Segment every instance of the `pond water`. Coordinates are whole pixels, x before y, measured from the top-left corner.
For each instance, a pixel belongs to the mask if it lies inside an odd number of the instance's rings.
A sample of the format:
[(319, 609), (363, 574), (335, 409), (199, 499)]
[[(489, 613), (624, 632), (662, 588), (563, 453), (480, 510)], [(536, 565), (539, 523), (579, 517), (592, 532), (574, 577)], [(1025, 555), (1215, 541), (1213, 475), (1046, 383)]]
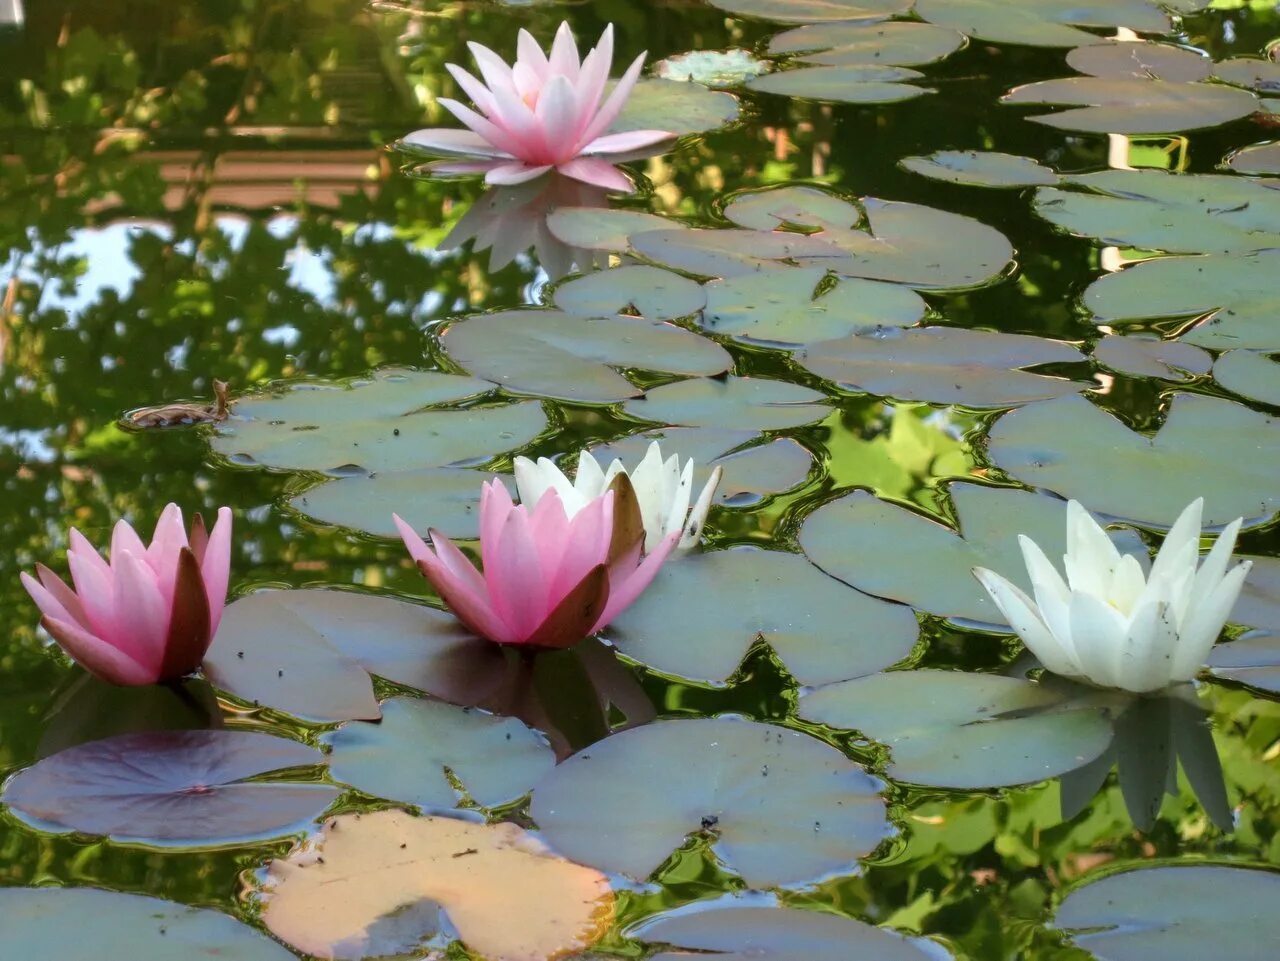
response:
[[(0, 778), (0, 958), (635, 958), (1167, 960), (1280, 958), (1280, 375), (1279, 6), (1238, 0), (684, 0), (501, 4), (471, 0), (34, 0), (3, 6), (0, 201), (5, 278), (0, 327)], [(480, 485), (526, 454), (573, 464), (584, 446), (635, 464), (650, 438), (725, 472), (699, 550), (668, 562), (647, 592), (600, 635), (568, 650), (514, 654), (470, 637), (447, 615), (397, 538), (391, 512), (474, 546)], [(1255, 562), (1223, 637), (1198, 681), (1141, 699), (1043, 674), (970, 574), (977, 565), (1020, 579), (1019, 532), (1060, 554), (1069, 497), (1095, 512), (1124, 551), (1146, 553), (1197, 496), (1210, 531), (1244, 518), (1236, 553)], [(201, 676), (173, 686), (116, 688), (90, 677), (52, 647), (18, 578), (41, 562), (62, 573), (70, 527), (102, 546), (120, 517), (149, 533), (168, 501), (208, 517), (232, 509), (231, 599)], [(408, 134), (454, 123), (438, 98), (466, 98), (444, 65), (471, 65), (470, 41), (512, 58), (520, 27), (547, 45), (566, 19), (584, 48), (615, 24), (614, 76), (647, 49), (646, 71), (615, 129), (666, 128), (684, 136), (623, 165), (638, 189), (626, 196), (552, 173), (516, 187), (435, 176)], [(231, 416), (213, 401), (225, 381)]]

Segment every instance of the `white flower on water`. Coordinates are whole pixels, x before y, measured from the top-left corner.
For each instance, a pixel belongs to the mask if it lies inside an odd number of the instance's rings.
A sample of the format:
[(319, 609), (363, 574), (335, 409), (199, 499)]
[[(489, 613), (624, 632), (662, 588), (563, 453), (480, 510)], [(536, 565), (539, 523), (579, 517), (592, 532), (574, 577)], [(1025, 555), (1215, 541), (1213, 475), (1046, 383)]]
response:
[(1241, 522), (1239, 518), (1225, 528), (1201, 564), (1199, 552), (1203, 499), (1197, 499), (1184, 510), (1169, 532), (1147, 574), (1136, 556), (1121, 555), (1102, 527), (1074, 500), (1067, 505), (1066, 581), (1035, 542), (1022, 535), (1019, 540), (1034, 592), (1034, 601), (1002, 575), (980, 567), (973, 571), (1020, 638), (1051, 672), (1141, 694), (1162, 689), (1173, 683), (1193, 679), (1218, 637), (1240, 593), (1251, 564), (1245, 561), (1227, 570)]
[(575, 477), (572, 482), (549, 458), (539, 458), (537, 462), (520, 456), (514, 460), (515, 478), (521, 503), (532, 508), (546, 491), (555, 489), (570, 517), (607, 490), (617, 474), (627, 474), (636, 494), (645, 532), (645, 552), (651, 551), (671, 532), (682, 531), (679, 547), (686, 550), (698, 544), (713, 495), (723, 472), (717, 465), (690, 509), (694, 464), (691, 458), (681, 468), (677, 454), (663, 459), (659, 443), (654, 440), (638, 465), (629, 472), (617, 458), (604, 469), (586, 449), (580, 453)]

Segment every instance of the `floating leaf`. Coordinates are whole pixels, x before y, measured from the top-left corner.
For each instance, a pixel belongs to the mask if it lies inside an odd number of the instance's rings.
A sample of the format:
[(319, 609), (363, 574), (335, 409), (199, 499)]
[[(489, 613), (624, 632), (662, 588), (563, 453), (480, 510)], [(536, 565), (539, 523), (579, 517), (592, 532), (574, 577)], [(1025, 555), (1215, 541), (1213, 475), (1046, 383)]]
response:
[(663, 130), (677, 134), (692, 134), (713, 130), (736, 120), (739, 112), (739, 101), (729, 93), (711, 90), (699, 84), (654, 78), (640, 79), (632, 89), (619, 116), (609, 128), (612, 133), (640, 130)]
[(2, 799), (8, 806), (46, 829), (108, 836), (115, 840), (201, 845), (236, 843), (286, 834), (322, 813), (339, 795), (339, 790), (324, 784), (259, 780), (260, 775), (286, 768), (321, 764), (324, 757), (314, 748), (270, 735), (230, 730), (136, 732), (80, 745), (41, 760), (7, 782)]
[(243, 699), (306, 718), (322, 721), (378, 718), (379, 712), (370, 677), (371, 673), (455, 702), (473, 703), (496, 684), (503, 658), (493, 646), (464, 632), (450, 615), (434, 609), (397, 600), (345, 591), (317, 590), (260, 591), (229, 604), (203, 667), (208, 677), (216, 685)]
[(716, 903), (689, 911), (668, 913), (643, 923), (630, 933), (636, 938), (670, 948), (651, 956), (650, 961), (679, 961), (693, 957), (732, 961), (882, 961), (937, 961), (939, 955), (934, 944), (919, 947), (904, 935), (835, 914), (781, 906), (731, 905)]
[(555, 305), (567, 313), (588, 317), (609, 317), (631, 306), (641, 315), (651, 320), (667, 320), (688, 316), (700, 310), (706, 301), (703, 290), (696, 282), (673, 272), (645, 265), (628, 265), (577, 277), (557, 288), (554, 294)]
[(1255, 556), (1246, 558), (1252, 562), (1253, 566), (1231, 617), (1231, 621), (1280, 632), (1280, 558)]
[(480, 806), (491, 807), (519, 799), (556, 761), (544, 737), (514, 718), (502, 718), (480, 711), (422, 699), (394, 698), (382, 703), (382, 718), (377, 724), (355, 721), (344, 725), (323, 739), (333, 748), (329, 760), (331, 776), (368, 794), (427, 808), (451, 809), (460, 799), (445, 769)]
[(1096, 879), (1072, 891), (1057, 909), (1052, 926), (1065, 932), (1073, 943), (1102, 961), (1201, 961), (1208, 957), (1221, 957), (1239, 961), (1271, 961), (1280, 942), (1280, 915), (1273, 909), (1280, 892), (1280, 874), (1268, 871), (1208, 864), (1185, 864), (1144, 867)]
[(801, 697), (800, 712), (804, 718), (841, 729), (855, 730), (888, 746), (890, 754), (889, 774), (896, 779), (928, 786), (973, 789), (1037, 782), (1077, 768), (1099, 756), (1111, 743), (1112, 733), (1105, 709), (1094, 705), (1073, 703), (1045, 686), (1017, 678), (950, 671), (924, 670), (885, 673), (826, 686)]
[(672, 324), (630, 317), (583, 318), (552, 310), (514, 310), (470, 317), (449, 327), (439, 338), (446, 352), (459, 365), (512, 391), (585, 403), (614, 403), (642, 393), (613, 368), (632, 368), (686, 375), (714, 375), (732, 367), (732, 358), (721, 346)]
[(341, 961), (432, 954), (451, 940), (443, 931), (445, 918), (472, 955), (492, 961), (549, 961), (588, 948), (606, 932), (613, 914), (613, 896), (603, 875), (553, 855), (519, 827), (511, 823), (487, 824), (437, 817), (415, 818), (401, 811), (390, 810), (367, 814), (349, 814), (329, 819), (320, 838), (283, 860), (272, 861), (265, 886), (263, 920), (274, 934), (303, 953)]
[(1067, 64), (1079, 72), (1097, 77), (1117, 79), (1155, 79), (1178, 82), (1194, 82), (1209, 79), (1215, 66), (1209, 58), (1198, 52), (1170, 44), (1153, 42), (1102, 41), (1086, 44), (1068, 52), (1066, 58)]
[(707, 50), (696, 50), (668, 57), (654, 64), (653, 71), (656, 76), (673, 81), (698, 83), (711, 87), (733, 87), (742, 85), (746, 80), (771, 70), (770, 64), (757, 58), (748, 50), (734, 48), (725, 51)]
[(758, 231), (771, 231), (781, 226), (803, 227), (844, 228), (858, 226), (863, 219), (861, 209), (830, 191), (807, 185), (783, 185), (766, 189), (742, 191), (731, 196), (723, 210), (724, 217), (736, 225)]
[(1108, 325), (1168, 318), (1197, 318), (1197, 323), (1179, 336), (1183, 342), (1213, 349), (1240, 347), (1268, 349), (1280, 348), (1280, 327), (1275, 320), (1280, 308), (1280, 286), (1275, 279), (1280, 268), (1280, 250), (1243, 256), (1174, 257), (1142, 262), (1119, 272), (1103, 276), (1086, 290), (1082, 302), (1093, 314), (1095, 323)]
[[(1263, 352), (1247, 350), (1231, 350), (1220, 356), (1213, 367), (1214, 377), (1219, 384), (1237, 394), (1268, 405), (1280, 407), (1280, 367), (1275, 356)], [(1275, 340), (1280, 347), (1280, 334)]]
[(1280, 93), (1280, 64), (1270, 59), (1239, 57), (1225, 60), (1213, 65), (1213, 75), (1219, 79), (1236, 85), (1248, 87), (1263, 93)]
[(1035, 211), (1043, 218), (1078, 235), (1092, 237), (1104, 243), (1181, 253), (1247, 253), (1280, 247), (1280, 191), (1263, 181), (1229, 175), (1171, 174), (1158, 170), (1107, 171), (1064, 178), (1064, 184), (1080, 189), (1042, 188), (1036, 192)]
[[(998, 571), (1029, 592), (1030, 586), (1017, 539), (1023, 533), (1041, 546), (1049, 557), (1060, 557), (1066, 549), (1066, 504), (1045, 494), (953, 482), (949, 492), (958, 520), (959, 533), (943, 524), (859, 490), (812, 512), (800, 532), (800, 542), (807, 555), (824, 571), (868, 593), (903, 602), (933, 614), (997, 624), (1006, 622), (973, 575), (972, 569), (979, 566)], [(1140, 542), (1118, 543), (1122, 550), (1135, 548), (1145, 554)]]
[(349, 386), (304, 384), (279, 395), (237, 401), (235, 415), (212, 440), (213, 448), (223, 454), (280, 469), (328, 471), (354, 466), (370, 471), (408, 469), (484, 459), (526, 444), (547, 426), (545, 414), (537, 403), (455, 410), (422, 410), (429, 405), (471, 397), (490, 389), (482, 380), (445, 374), (391, 369)]
[[(28, 960), (53, 959), (60, 961), (100, 961), (107, 958), (135, 961), (199, 961), (206, 958), (221, 961), (294, 961), (294, 955), (263, 934), (225, 914), (150, 897), (92, 888), (0, 887), (0, 928), (4, 933), (6, 950)], [(86, 936), (86, 923), (92, 923), (92, 936)]]
[(963, 34), (926, 23), (896, 21), (871, 24), (851, 23), (812, 23), (775, 35), (769, 42), (769, 52), (775, 54), (800, 53), (804, 62), (836, 66), (871, 65), (917, 65), (931, 63), (942, 59), (961, 48), (966, 42)]
[(899, 160), (899, 166), (909, 171), (929, 178), (957, 184), (1016, 188), (1054, 184), (1058, 182), (1058, 174), (1030, 158), (995, 152), (948, 150), (941, 150), (927, 156), (912, 156)]
[(821, 419), (831, 412), (824, 395), (811, 389), (784, 381), (759, 378), (730, 376), (722, 379), (703, 378), (676, 382), (651, 389), (641, 397), (628, 401), (623, 408), (626, 413), (635, 418), (675, 425), (741, 430), (776, 430), (799, 426)]
[(914, 11), (926, 21), (953, 29), (970, 36), (994, 42), (1053, 47), (1070, 47), (1097, 42), (1098, 38), (1076, 26), (1126, 27), (1135, 31), (1162, 34), (1170, 31), (1170, 22), (1165, 14), (1147, 0), (1077, 0), (1066, 5), (1059, 0), (1019, 0), (1015, 5), (1003, 0), (917, 0)]
[(1030, 116), (1033, 121), (1061, 129), (1099, 133), (1150, 134), (1168, 133), (1214, 127), (1248, 115), (1258, 109), (1258, 99), (1250, 92), (1217, 84), (1168, 82), (1159, 80), (1082, 76), (1035, 82), (1015, 88), (1000, 99), (1005, 104), (1062, 105), (1078, 107), (1063, 112)]
[(840, 249), (820, 239), (793, 233), (771, 233), (753, 230), (665, 229), (634, 234), (629, 238), (635, 251), (660, 264), (707, 277), (732, 277), (774, 267), (778, 261), (793, 260), (804, 264), (829, 265), (835, 270), (846, 266), (847, 257)]
[(629, 248), (629, 235), (648, 231), (678, 229), (682, 226), (678, 221), (641, 211), (588, 207), (567, 207), (556, 209), (546, 217), (548, 229), (559, 240), (572, 246), (595, 250), (622, 252)]
[(1082, 391), (1090, 384), (1025, 371), (1019, 368), (1049, 363), (1078, 362), (1085, 358), (1077, 349), (1064, 343), (1030, 336), (945, 327), (904, 329), (884, 328), (866, 331), (848, 337), (812, 344), (796, 355), (799, 362), (813, 373), (838, 383), (842, 388), (897, 398), (974, 407), (1006, 407)]
[(1280, 140), (1249, 146), (1233, 152), (1224, 159), (1224, 165), (1240, 173), (1249, 174), (1280, 174)]
[(1093, 355), (1100, 363), (1113, 370), (1131, 375), (1183, 382), (1208, 373), (1213, 365), (1212, 356), (1202, 349), (1180, 341), (1172, 341), (1150, 336), (1136, 335), (1131, 336), (1107, 335), (1094, 346)]
[(1082, 397), (1060, 398), (1013, 411), (999, 419), (988, 434), (991, 460), (1019, 480), (1076, 499), (1101, 513), (1167, 529), (1191, 500), (1205, 497), (1204, 524), (1222, 526), (1241, 516), (1249, 527), (1266, 521), (1280, 509), (1280, 490), (1274, 480), (1280, 473), (1280, 426), (1274, 419), (1229, 401), (1196, 394), (1175, 394), (1164, 424), (1152, 438), (1135, 432)]
[(746, 86), (753, 91), (824, 101), (866, 104), (899, 102), (917, 97), (929, 91), (902, 81), (922, 79), (923, 74), (905, 67), (858, 64), (850, 66), (822, 66), (804, 67), (777, 72), (752, 79)]
[(1275, 694), (1280, 694), (1280, 633), (1253, 632), (1229, 643), (1215, 645), (1209, 656), (1207, 662), (1213, 677), (1233, 681)]
[[(560, 764), (535, 788), (530, 813), (555, 849), (582, 862), (642, 879), (652, 874), (691, 833), (702, 832), (723, 864), (755, 888), (801, 884), (851, 870), (858, 859), (873, 850), (888, 833), (884, 802), (877, 794), (878, 782), (834, 748), (795, 730), (733, 718), (663, 720), (611, 736)], [(669, 776), (674, 769), (683, 773), (677, 780)]]
[(782, 22), (805, 22), (859, 20), (879, 20), (903, 13), (910, 9), (912, 0), (714, 0), (714, 5), (731, 13)]
[(847, 278), (824, 284), (827, 273), (822, 267), (769, 269), (707, 283), (702, 325), (710, 331), (744, 341), (781, 346), (794, 346), (850, 334), (868, 326), (909, 326), (922, 318), (927, 308), (922, 298), (909, 288), (882, 282)]
[[(605, 635), (626, 655), (664, 673), (715, 683), (727, 681), (757, 639), (768, 643), (800, 684), (820, 684), (876, 672), (910, 654), (919, 629), (911, 609), (871, 598), (823, 574), (801, 556), (774, 551), (740, 549), (695, 555), (662, 569), (640, 600), (612, 622)], [(683, 612), (677, 620), (670, 617), (673, 609)]]

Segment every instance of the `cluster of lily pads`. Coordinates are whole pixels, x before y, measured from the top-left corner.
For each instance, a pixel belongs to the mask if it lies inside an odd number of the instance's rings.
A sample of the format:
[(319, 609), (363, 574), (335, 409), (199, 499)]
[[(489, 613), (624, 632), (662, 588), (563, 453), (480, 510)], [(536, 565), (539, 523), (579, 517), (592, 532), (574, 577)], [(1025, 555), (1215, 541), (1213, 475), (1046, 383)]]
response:
[[(424, 566), (462, 564), (440, 544), (481, 530), (481, 483), (509, 508), (507, 458), (548, 436), (562, 410), (606, 411), (639, 429), (580, 462), (636, 461), (652, 441), (698, 465), (685, 490), (716, 491), (707, 547), (664, 565), (629, 610), (573, 621), (601, 634), (560, 655), (513, 653), (433, 576), (438, 592), (463, 618), (399, 598), (336, 589), (260, 590), (221, 607), (227, 579), (222, 555), (169, 516), (152, 546), (119, 528), (111, 553), (130, 557), (102, 612), (80, 609), (55, 577), (30, 582), (56, 638), (96, 674), (70, 626), (107, 619), (134, 644), (143, 626), (159, 679), (191, 670), (165, 657), (178, 621), (204, 624), (203, 679), (154, 696), (186, 699), (198, 730), (129, 732), (56, 750), (6, 783), (3, 802), (37, 827), (147, 844), (220, 845), (323, 829), (252, 878), (267, 929), (304, 954), (338, 958), (395, 956), (457, 939), (491, 961), (561, 957), (608, 936), (620, 888), (658, 878), (684, 854), (708, 858), (750, 893), (667, 913), (628, 930), (665, 960), (701, 953), (815, 959), (937, 957), (939, 944), (787, 903), (787, 893), (851, 871), (898, 831), (887, 783), (982, 791), (1060, 777), (1064, 818), (1084, 808), (1115, 764), (1134, 823), (1149, 828), (1181, 765), (1211, 820), (1228, 831), (1234, 817), (1202, 708), (1187, 684), (1200, 658), (1135, 687), (1130, 667), (1089, 658), (1134, 653), (1133, 636), (1088, 652), (1092, 623), (1055, 624), (1053, 584), (1126, 608), (1144, 584), (1172, 583), (1160, 612), (1177, 636), (1197, 610), (1167, 612), (1194, 592), (1201, 525), (1232, 528), (1200, 567), (1203, 605), (1222, 581), (1236, 579), (1219, 618), (1256, 629), (1210, 654), (1210, 675), (1275, 694), (1280, 653), (1280, 561), (1259, 555), (1227, 571), (1236, 528), (1259, 529), (1280, 514), (1280, 423), (1224, 395), (1275, 404), (1278, 194), (1266, 179), (1132, 170), (1063, 176), (1024, 157), (948, 152), (902, 161), (911, 171), (964, 184), (1034, 187), (1036, 213), (1074, 234), (1154, 254), (1091, 284), (1080, 301), (1106, 333), (1089, 352), (1062, 340), (950, 327), (925, 297), (1001, 282), (1013, 270), (1014, 248), (999, 231), (968, 216), (804, 183), (727, 196), (714, 229), (592, 200), (551, 172), (482, 200), (466, 232), (512, 250), (546, 242), (548, 274), (587, 271), (551, 288), (546, 306), (464, 316), (430, 334), (441, 371), (382, 369), (354, 382), (293, 384), (239, 400), (211, 443), (230, 462), (321, 477), (289, 502), (301, 515), (377, 538), (432, 528), (437, 553)], [(716, 83), (787, 96), (880, 104), (921, 95), (914, 67), (946, 56), (972, 38), (1075, 48), (1069, 62), (1086, 76), (1015, 89), (1005, 101), (1083, 105), (1042, 121), (1085, 131), (1136, 132), (1135, 115), (1165, 131), (1226, 122), (1258, 109), (1270, 62), (1212, 64), (1178, 47), (1100, 40), (1080, 25), (1161, 32), (1195, 0), (1075, 3), (1070, 23), (1055, 2), (915, 0), (916, 20), (893, 20), (911, 0), (716, 0), (727, 11), (799, 25), (771, 39), (769, 53), (796, 58)], [(799, 522), (794, 550), (717, 543), (733, 512), (794, 491), (811, 480), (813, 431), (864, 394), (985, 412), (984, 456), (997, 476), (959, 469), (939, 518), (860, 490), (839, 490)], [(1274, 894), (1276, 875), (1239, 867), (1170, 865), (1123, 871), (1079, 887), (1059, 905), (1053, 923), (1098, 957), (1137, 958), (1167, 935), (1218, 936), (1222, 916), (1196, 913), (1206, 888), (1248, 912)], [(70, 908), (138, 919), (128, 942), (94, 949), (126, 955), (147, 932), (271, 960), (293, 953), (222, 914), (105, 892), (0, 888), (0, 928), (18, 933)], [(740, 717), (660, 718), (636, 677), (639, 668), (710, 689), (735, 682), (745, 658), (764, 649), (797, 684), (794, 714), (779, 725)], [(918, 668), (922, 617), (988, 633), (1020, 635), (1039, 658), (1001, 675)], [(1172, 395), (1160, 430), (1140, 434), (1086, 399), (1104, 370), (1158, 378)], [(310, 743), (220, 725), (209, 685), (242, 709), (305, 723)], [(577, 697), (599, 721), (599, 741), (579, 751), (557, 727), (555, 700)], [(770, 351), (812, 387), (742, 372), (741, 358)], [(1067, 562), (1069, 586), (1025, 565), (1018, 535)], [(540, 662), (572, 657), (579, 689), (539, 687)], [(734, 98), (695, 84), (693, 97), (720, 121)], [(72, 566), (77, 588), (102, 573), (77, 540)], [(325, 815), (341, 797), (386, 801), (374, 812)], [(1142, 532), (1172, 529), (1153, 568)], [(632, 98), (688, 95), (647, 79)], [(1254, 173), (1268, 158), (1240, 152), (1228, 164)], [(685, 530), (684, 513), (656, 539), (673, 544)], [(512, 241), (505, 216), (531, 226)]]

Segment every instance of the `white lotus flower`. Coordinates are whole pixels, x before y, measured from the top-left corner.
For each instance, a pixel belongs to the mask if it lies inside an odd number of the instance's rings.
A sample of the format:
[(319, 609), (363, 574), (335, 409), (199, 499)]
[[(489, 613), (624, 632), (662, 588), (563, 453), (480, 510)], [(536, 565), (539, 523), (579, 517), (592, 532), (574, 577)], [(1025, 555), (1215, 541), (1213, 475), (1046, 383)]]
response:
[(694, 462), (688, 459), (681, 470), (677, 454), (663, 460), (659, 442), (653, 441), (638, 465), (628, 472), (619, 459), (615, 459), (604, 470), (587, 450), (580, 452), (575, 480), (571, 482), (555, 463), (544, 457), (535, 462), (525, 457), (517, 457), (514, 463), (516, 483), (521, 503), (532, 508), (543, 494), (554, 488), (570, 517), (605, 492), (616, 475), (626, 472), (635, 491), (645, 531), (645, 551), (650, 552), (672, 532), (683, 531), (679, 545), (682, 550), (698, 544), (713, 495), (723, 472), (717, 465), (690, 510)]
[(1204, 663), (1237, 599), (1252, 564), (1245, 562), (1226, 570), (1242, 520), (1227, 525), (1197, 570), (1203, 499), (1197, 499), (1184, 510), (1169, 532), (1148, 574), (1136, 556), (1121, 555), (1104, 530), (1077, 501), (1067, 503), (1066, 582), (1031, 538), (1019, 538), (1035, 597), (1034, 601), (1004, 577), (982, 567), (973, 570), (1015, 632), (1051, 672), (1141, 694), (1162, 689), (1172, 683), (1191, 680)]

